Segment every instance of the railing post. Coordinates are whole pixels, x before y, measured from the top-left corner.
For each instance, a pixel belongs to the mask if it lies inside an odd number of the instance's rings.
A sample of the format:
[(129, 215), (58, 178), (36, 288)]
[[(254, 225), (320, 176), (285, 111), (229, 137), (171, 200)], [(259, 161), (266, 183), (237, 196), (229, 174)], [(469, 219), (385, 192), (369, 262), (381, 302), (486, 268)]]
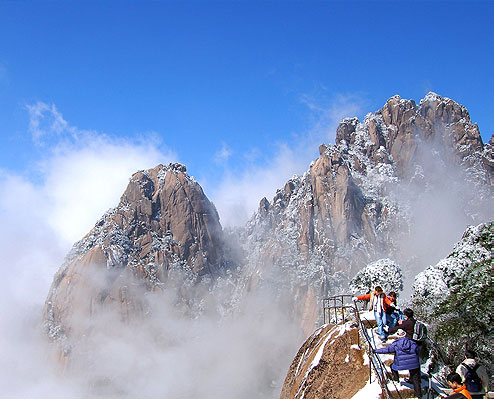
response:
[[(372, 369), (371, 360), (369, 359), (369, 384), (373, 383), (372, 382)], [(369, 358), (371, 356), (371, 354), (369, 354)]]

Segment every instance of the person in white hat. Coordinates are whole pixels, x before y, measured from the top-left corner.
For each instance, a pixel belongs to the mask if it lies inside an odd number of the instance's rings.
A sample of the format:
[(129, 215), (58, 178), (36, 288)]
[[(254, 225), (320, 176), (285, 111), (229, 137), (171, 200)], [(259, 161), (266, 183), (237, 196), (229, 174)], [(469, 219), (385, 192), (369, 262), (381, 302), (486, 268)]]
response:
[(410, 379), (413, 384), (416, 397), (421, 398), (422, 396), (420, 371), (419, 352), (419, 345), (414, 341), (406, 337), (406, 332), (402, 329), (398, 329), (396, 334), (399, 338), (388, 346), (375, 350), (376, 353), (394, 353), (394, 360), (391, 366), (392, 378), (397, 381), (399, 380), (399, 370), (408, 370), (410, 374)]

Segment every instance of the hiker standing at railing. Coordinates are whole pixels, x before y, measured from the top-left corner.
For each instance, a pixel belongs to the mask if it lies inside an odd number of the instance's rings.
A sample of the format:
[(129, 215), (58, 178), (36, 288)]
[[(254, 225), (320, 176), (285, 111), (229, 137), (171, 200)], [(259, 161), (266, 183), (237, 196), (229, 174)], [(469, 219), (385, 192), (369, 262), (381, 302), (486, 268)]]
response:
[(380, 338), (382, 342), (385, 342), (387, 338), (384, 329), (385, 324), (386, 326), (386, 311), (387, 307), (391, 305), (391, 303), (387, 296), (384, 294), (383, 290), (380, 286), (376, 286), (373, 292), (369, 294), (353, 297), (353, 300), (356, 301), (369, 300), (370, 305), (370, 309), (373, 310), (377, 326), (377, 331)]
[[(456, 371), (460, 376), (470, 392), (481, 392), (483, 393), (488, 392), (489, 384), (489, 377), (485, 368), (476, 361), (476, 353), (471, 350), (466, 350), (465, 355), (465, 360), (457, 367)], [(472, 395), (472, 399), (480, 399), (484, 398), (484, 395)]]

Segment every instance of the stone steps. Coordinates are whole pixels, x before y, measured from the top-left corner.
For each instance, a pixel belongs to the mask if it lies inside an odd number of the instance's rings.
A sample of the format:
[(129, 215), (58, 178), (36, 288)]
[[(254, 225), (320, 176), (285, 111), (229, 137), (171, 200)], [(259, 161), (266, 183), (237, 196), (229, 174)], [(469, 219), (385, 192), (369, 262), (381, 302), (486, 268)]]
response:
[[(401, 381), (392, 381), (392, 376), (390, 367), (393, 362), (394, 357), (393, 354), (378, 354), (382, 362), (386, 367), (386, 374), (389, 380), (388, 387), (392, 399), (402, 399), (415, 398), (414, 390), (407, 385), (407, 386), (402, 385)], [(380, 347), (387, 347), (399, 338), (398, 336), (394, 335), (390, 335), (385, 343), (380, 342)], [(409, 373), (408, 370), (399, 370), (398, 373), (401, 378), (409, 377)], [(374, 331), (374, 334), (377, 335), (377, 331)], [(375, 343), (379, 342), (378, 337)], [(380, 397), (384, 398), (381, 393)]]
[[(408, 378), (409, 376), (408, 370), (399, 370), (398, 372), (399, 376), (404, 378)], [(390, 370), (386, 370), (386, 374), (387, 374), (389, 380), (393, 379), (392, 378), (392, 375)], [(396, 383), (400, 383), (398, 382), (396, 381)]]

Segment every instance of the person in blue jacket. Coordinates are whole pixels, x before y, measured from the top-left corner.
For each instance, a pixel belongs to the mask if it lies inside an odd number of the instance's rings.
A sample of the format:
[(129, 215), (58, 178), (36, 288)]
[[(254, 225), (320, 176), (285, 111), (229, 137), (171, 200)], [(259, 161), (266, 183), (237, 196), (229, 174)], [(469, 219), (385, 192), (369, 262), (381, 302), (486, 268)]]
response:
[(410, 374), (410, 379), (413, 384), (416, 397), (420, 398), (422, 397), (420, 365), (419, 358), (419, 347), (416, 342), (406, 337), (406, 333), (403, 329), (398, 329), (397, 334), (399, 338), (388, 346), (375, 350), (376, 353), (384, 354), (387, 353), (394, 353), (394, 362), (391, 364), (392, 378), (397, 381), (399, 380), (399, 370), (408, 370)]

